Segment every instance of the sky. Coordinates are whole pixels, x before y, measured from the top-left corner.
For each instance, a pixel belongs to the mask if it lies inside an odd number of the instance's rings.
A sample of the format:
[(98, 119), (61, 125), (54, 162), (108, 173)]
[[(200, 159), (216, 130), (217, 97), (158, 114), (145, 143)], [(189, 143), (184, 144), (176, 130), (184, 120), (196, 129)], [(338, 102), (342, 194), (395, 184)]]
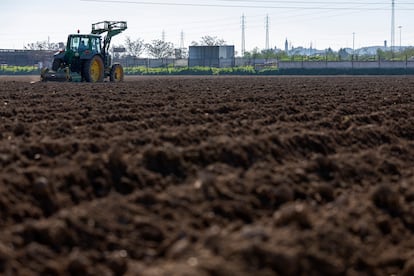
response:
[[(353, 0), (309, 0), (278, 1), (266, 0), (253, 1), (245, 0), (173, 0), (63, 0), (59, 1), (47, 0), (0, 0), (0, 49), (23, 49), (25, 45), (38, 41), (65, 42), (68, 34), (75, 33), (79, 29), (81, 33), (90, 33), (92, 23), (105, 20), (128, 21), (128, 30), (113, 38), (113, 45), (122, 45), (128, 35), (133, 40), (140, 38), (148, 43), (164, 36), (166, 41), (171, 42), (178, 48), (181, 43), (181, 33), (183, 33), (185, 47), (207, 35), (226, 40), (227, 45), (235, 45), (236, 52), (240, 54), (242, 41), (242, 15), (245, 19), (245, 47), (247, 52), (257, 47), (264, 50), (266, 43), (266, 17), (269, 23), (269, 44), (271, 48), (277, 47), (283, 49), (286, 38), (291, 46), (321, 49), (331, 48), (335, 50), (347, 47), (383, 46), (386, 39), (391, 44), (391, 36), (392, 0), (374, 0), (363, 1)], [(414, 46), (414, 1), (395, 1), (395, 46)]]

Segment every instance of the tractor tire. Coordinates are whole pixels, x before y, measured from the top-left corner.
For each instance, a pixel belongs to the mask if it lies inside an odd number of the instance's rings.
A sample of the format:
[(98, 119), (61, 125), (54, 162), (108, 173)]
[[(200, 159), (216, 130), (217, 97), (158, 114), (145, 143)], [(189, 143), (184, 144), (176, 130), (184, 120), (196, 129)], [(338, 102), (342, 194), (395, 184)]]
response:
[(124, 79), (124, 74), (123, 67), (119, 64), (113, 64), (110, 71), (110, 81), (113, 82), (122, 82)]
[(95, 55), (92, 59), (88, 60), (84, 63), (83, 70), (83, 78), (84, 78), (86, 82), (102, 82), (104, 78), (104, 64), (102, 59), (99, 55)]
[(61, 59), (54, 59), (52, 65), (52, 70), (54, 71), (58, 71), (58, 69), (60, 69), (63, 62)]

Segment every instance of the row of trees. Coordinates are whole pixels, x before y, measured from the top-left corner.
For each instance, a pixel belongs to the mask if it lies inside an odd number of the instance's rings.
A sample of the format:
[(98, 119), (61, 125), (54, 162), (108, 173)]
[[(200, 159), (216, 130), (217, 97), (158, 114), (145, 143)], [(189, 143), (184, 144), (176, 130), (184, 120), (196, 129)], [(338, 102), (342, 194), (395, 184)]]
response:
[[(178, 49), (174, 47), (173, 43), (158, 39), (154, 40), (149, 43), (145, 43), (144, 39), (138, 38), (134, 40), (127, 36), (123, 44), (115, 45), (111, 48), (117, 55), (124, 54), (135, 57), (139, 57), (145, 52), (150, 56), (154, 58), (162, 58), (177, 57), (178, 55), (184, 59), (187, 55), (187, 51), (184, 49)], [(48, 41), (38, 41), (38, 42), (26, 44), (24, 48), (28, 50), (57, 50), (63, 47), (63, 43), (51, 43)], [(200, 42), (193, 41), (191, 45), (194, 46), (199, 46), (203, 45), (210, 46), (224, 45), (225, 41), (214, 36), (209, 36), (208, 35), (201, 37)]]
[[(134, 40), (127, 36), (123, 45), (118, 45), (113, 47), (113, 49), (125, 49), (126, 54), (130, 56), (139, 57), (145, 52), (150, 56), (156, 58), (180, 57), (183, 58), (187, 57), (187, 53), (186, 49), (180, 49), (174, 48), (173, 43), (162, 40), (154, 40), (150, 43), (145, 43), (143, 39), (138, 38)], [(224, 45), (225, 41), (214, 36), (207, 36), (202, 36), (199, 42), (194, 41), (190, 44), (193, 46), (215, 46)]]
[(36, 41), (38, 42), (30, 43), (26, 44), (24, 47), (25, 50), (58, 50), (60, 46), (62, 46), (63, 43), (55, 43), (48, 41)]
[[(175, 51), (174, 45), (170, 42), (167, 42), (163, 40), (154, 40), (150, 43), (145, 43), (144, 40), (139, 38), (133, 41), (129, 36), (125, 40), (124, 44), (114, 46), (112, 49), (123, 49), (126, 54), (130, 56), (139, 57), (146, 51), (151, 57), (158, 58), (165, 58), (173, 56)], [(122, 52), (121, 50), (117, 52)]]

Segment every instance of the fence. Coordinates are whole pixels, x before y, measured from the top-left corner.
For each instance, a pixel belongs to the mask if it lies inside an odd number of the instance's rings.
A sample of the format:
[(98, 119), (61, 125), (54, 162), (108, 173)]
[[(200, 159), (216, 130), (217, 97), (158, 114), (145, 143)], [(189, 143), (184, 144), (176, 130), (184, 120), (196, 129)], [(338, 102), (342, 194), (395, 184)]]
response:
[(20, 50), (16, 50), (0, 49), (0, 64), (6, 65), (19, 66), (33, 66), (35, 65), (40, 67), (45, 66), (50, 67), (53, 60), (54, 51), (50, 51)]
[[(307, 60), (295, 61), (280, 61), (277, 59), (257, 59), (236, 57), (238, 58), (224, 59), (204, 60), (202, 64), (208, 67), (234, 67), (251, 66), (258, 70), (269, 67), (277, 69), (296, 70), (316, 69), (327, 70), (331, 69), (334, 70), (338, 69), (343, 70), (353, 69), (357, 70), (374, 69), (395, 69), (414, 70), (414, 60), (396, 61), (384, 61), (379, 59), (375, 61), (311, 61)], [(0, 66), (6, 65), (19, 66), (50, 67), (53, 60), (53, 51), (16, 50), (0, 50)], [(195, 62), (190, 59), (179, 59), (167, 58), (161, 59), (139, 58), (128, 56), (114, 58), (114, 62), (119, 62), (125, 67), (137, 67), (139, 66), (148, 68), (167, 67), (190, 67)], [(199, 60), (196, 64), (200, 64)]]
[(123, 57), (121, 58), (114, 58), (114, 62), (120, 63), (122, 66), (127, 67), (135, 67), (140, 66), (149, 68), (168, 67), (170, 66), (175, 67), (187, 67), (188, 65), (188, 60), (186, 59), (174, 59), (170, 58), (156, 59), (145, 58), (127, 57)]
[(289, 62), (281, 61), (277, 62), (277, 67), (280, 69), (414, 69), (414, 61), (408, 61), (410, 60), (402, 61), (383, 61), (379, 60), (377, 61), (297, 61)]

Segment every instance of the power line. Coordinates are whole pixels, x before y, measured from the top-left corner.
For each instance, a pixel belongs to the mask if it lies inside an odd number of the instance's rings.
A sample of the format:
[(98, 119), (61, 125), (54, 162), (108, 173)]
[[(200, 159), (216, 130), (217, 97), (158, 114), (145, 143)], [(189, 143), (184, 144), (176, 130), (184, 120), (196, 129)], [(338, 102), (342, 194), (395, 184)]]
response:
[[(351, 2), (331, 1), (324, 2), (322, 1), (281, 1), (261, 0), (219, 0), (217, 1), (224, 2), (233, 2), (254, 3), (260, 3), (281, 4), (286, 4), (284, 3), (293, 4), (307, 4), (311, 5), (316, 4), (329, 4), (350, 5), (357, 5), (361, 4), (374, 5), (383, 5), (387, 3), (383, 2), (363, 2), (365, 3), (357, 2)], [(414, 4), (414, 3), (405, 3), (408, 4)]]
[[(297, 9), (286, 10), (279, 12), (276, 7), (272, 10), (268, 10), (269, 17), (274, 15), (276, 19), (271, 24), (285, 24), (285, 22), (292, 22), (292, 18), (301, 18), (301, 22), (305, 21), (309, 24), (309, 21), (325, 19), (329, 17), (335, 17), (342, 16), (346, 14), (363, 13), (369, 12), (374, 13), (384, 11), (390, 11), (391, 7), (388, 0), (387, 8), (375, 9), (378, 7), (364, 3), (360, 3), (351, 7), (354, 9), (346, 9), (338, 8), (338, 3), (345, 3), (343, 2), (335, 2), (325, 3), (324, 9), (334, 6), (335, 9), (328, 9), (323, 12), (316, 12), (313, 10), (298, 7), (306, 5), (304, 1), (289, 1), (289, 3), (296, 3)], [(227, 17), (202, 20), (195, 19), (187, 22), (192, 27), (186, 31), (186, 37), (189, 37), (190, 41), (194, 39), (196, 35), (200, 34), (199, 30), (211, 33), (218, 36), (222, 36), (223, 26), (226, 25), (226, 31), (236, 33), (238, 28), (240, 30), (240, 22), (237, 18), (231, 19)], [(140, 3), (151, 6), (151, 3), (157, 3), (154, 8), (160, 5), (171, 6), (171, 3), (161, 3), (165, 0), (132, 1), (114, 0), (80, 0), (86, 2), (99, 2), (108, 3), (101, 6), (107, 5), (111, 7), (114, 6), (110, 3), (132, 4), (141, 5)], [(253, 17), (256, 20), (249, 20), (249, 29), (263, 28), (263, 14), (259, 15), (249, 15), (249, 18)], [(182, 1), (175, 1), (174, 6), (193, 6), (197, 7), (206, 6), (202, 4), (190, 4), (184, 3), (188, 0)], [(166, 27), (152, 23), (144, 33), (152, 34), (151, 28), (155, 31), (161, 27)], [(244, 30), (244, 50), (246, 51), (247, 44), (246, 37), (248, 34), (246, 28), (246, 17), (245, 15)], [(208, 1), (208, 6), (221, 7), (217, 4), (219, 0)], [(251, 1), (257, 3), (263, 2), (266, 3), (280, 3), (288, 1), (262, 1)], [(322, 2), (317, 0), (309, 3), (322, 4)], [(400, 6), (400, 0), (396, 6), (397, 10)], [(232, 1), (236, 3), (231, 7), (237, 7), (236, 1)], [(178, 31), (183, 27), (177, 25)], [(242, 0), (239, 2), (245, 2), (248, 0)], [(371, 35), (373, 30), (369, 30)], [(381, 13), (383, 17), (386, 14)], [(179, 24), (188, 24), (182, 22)], [(327, 36), (331, 37), (332, 33)], [(316, 9), (320, 7), (312, 7)], [(192, 24), (195, 22), (199, 24)], [(259, 16), (261, 19), (259, 22)], [(201, 23), (206, 22), (206, 24)]]
[[(113, 0), (79, 0), (82, 2), (112, 3), (121, 4), (151, 5), (152, 6), (176, 6), (203, 7), (226, 8), (241, 8), (264, 9), (270, 9), (307, 10), (390, 10), (387, 7), (381, 8), (343, 7), (323, 7), (301, 6), (279, 6), (257, 5), (239, 5), (217, 4), (206, 4), (184, 3), (174, 3), (156, 2), (150, 1), (146, 2), (142, 1), (135, 1), (121, 0), (117, 1)], [(414, 9), (404, 8), (405, 11)], [(328, 2), (323, 4), (329, 4)]]
[[(321, 1), (291, 1), (281, 0), (277, 1), (267, 0), (218, 0), (216, 1), (223, 2), (230, 2), (234, 3), (238, 2), (245, 3), (250, 3), (255, 4), (259, 3), (278, 4), (296, 4), (313, 5), (315, 4), (320, 5), (318, 4), (327, 5), (325, 4), (332, 5), (361, 5), (361, 4), (369, 6), (370, 5), (386, 5), (389, 3), (387, 2), (355, 2), (333, 1), (325, 1), (327, 2)], [(401, 2), (400, 0), (399, 5), (414, 5), (414, 3), (412, 2)]]

